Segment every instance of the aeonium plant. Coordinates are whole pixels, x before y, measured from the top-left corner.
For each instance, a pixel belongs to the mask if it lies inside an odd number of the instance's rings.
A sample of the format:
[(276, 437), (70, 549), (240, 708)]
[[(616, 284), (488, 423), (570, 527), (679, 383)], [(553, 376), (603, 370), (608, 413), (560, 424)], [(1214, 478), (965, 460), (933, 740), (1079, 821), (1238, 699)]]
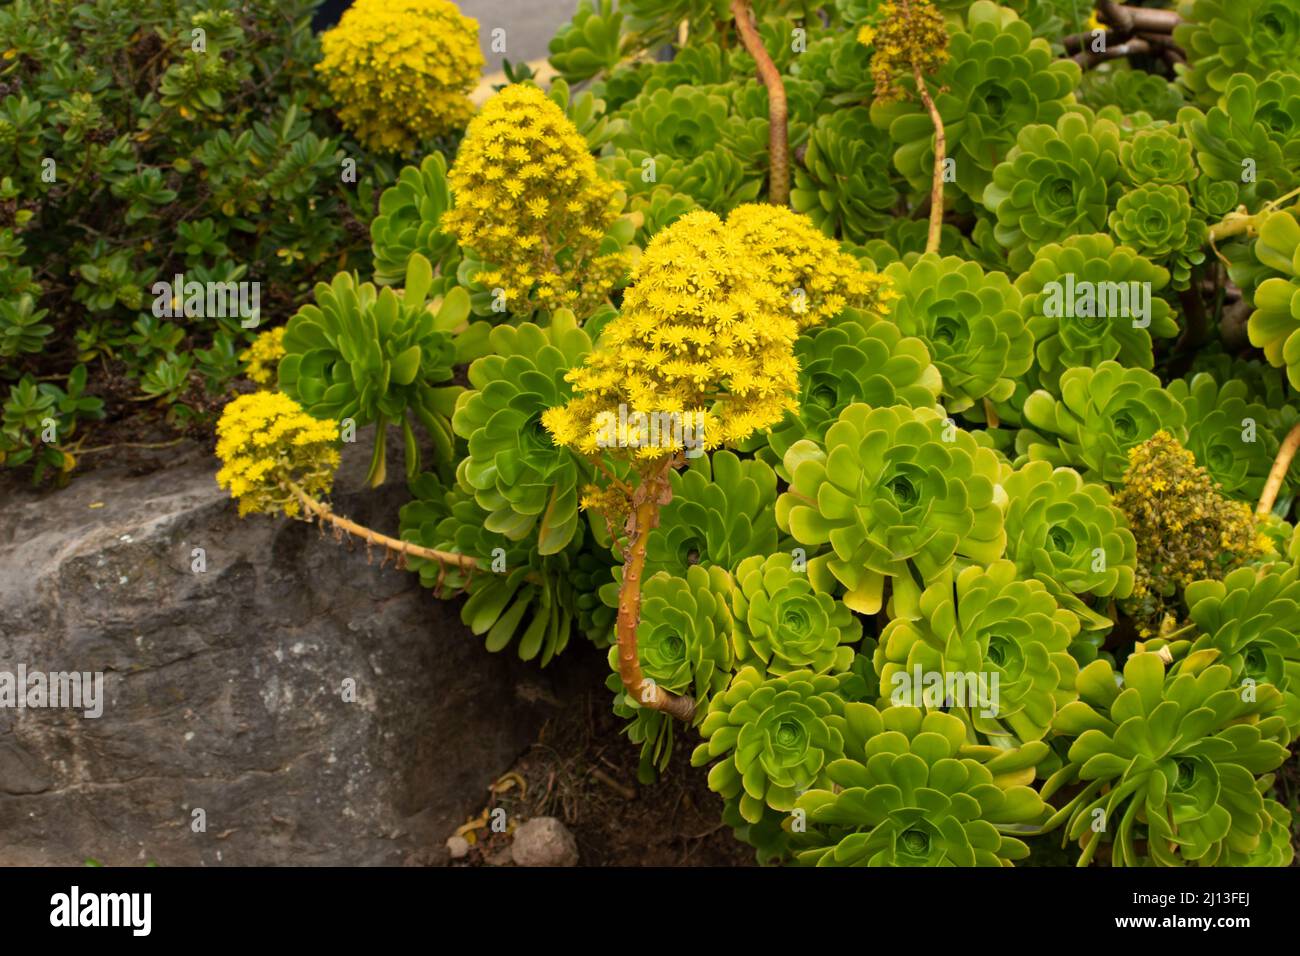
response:
[[(776, 423), (795, 405), (799, 373), (793, 349), (801, 327), (821, 317), (815, 304), (869, 299), (873, 287), (855, 263), (788, 209), (755, 205), (738, 208), (727, 222), (706, 211), (689, 213), (654, 237), (634, 271), (620, 314), (607, 325), (597, 348), (566, 376), (574, 388), (574, 399), (545, 413), (542, 421), (558, 443), (596, 462), (606, 483), (587, 489), (582, 505), (602, 515), (622, 545), (623, 564), (616, 629), (618, 671), (626, 698), (634, 704), (692, 721), (700, 700), (667, 690), (647, 675), (637, 644), (648, 538), (673, 492), (669, 474), (692, 457), (736, 443)], [(800, 234), (806, 242), (804, 260), (824, 262), (819, 276), (842, 275), (839, 283), (815, 283), (814, 307), (782, 285), (803, 277), (789, 270), (787, 258), (771, 256), (772, 235)], [(616, 460), (628, 478), (619, 477), (609, 465)]]

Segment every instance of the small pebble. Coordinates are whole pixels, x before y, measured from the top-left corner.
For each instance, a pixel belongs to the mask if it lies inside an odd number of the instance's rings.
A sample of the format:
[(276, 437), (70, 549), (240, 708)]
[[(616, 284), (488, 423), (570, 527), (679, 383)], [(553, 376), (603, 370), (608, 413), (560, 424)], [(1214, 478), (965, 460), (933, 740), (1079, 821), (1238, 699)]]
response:
[(511, 851), (514, 862), (520, 867), (574, 867), (578, 861), (578, 850), (573, 836), (560, 820), (552, 817), (539, 817), (528, 820), (515, 831)]
[(458, 835), (454, 835), (446, 841), (446, 845), (452, 859), (461, 859), (467, 856), (469, 851), (469, 842), (462, 836)]

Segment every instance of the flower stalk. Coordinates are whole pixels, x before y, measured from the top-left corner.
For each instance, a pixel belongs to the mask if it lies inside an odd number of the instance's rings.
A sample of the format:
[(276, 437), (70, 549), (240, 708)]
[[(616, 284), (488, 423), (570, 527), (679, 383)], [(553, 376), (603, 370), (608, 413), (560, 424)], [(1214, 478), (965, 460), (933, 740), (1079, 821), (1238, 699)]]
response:
[(628, 540), (624, 550), (623, 578), (620, 586), (616, 630), (618, 649), (619, 675), (629, 699), (644, 707), (664, 712), (688, 723), (694, 717), (695, 701), (691, 696), (679, 696), (666, 691), (644, 675), (638, 654), (637, 633), (641, 615), (641, 597), (648, 534), (658, 525), (660, 509), (672, 499), (668, 475), (675, 459), (669, 458), (653, 468), (635, 489), (630, 500), (631, 507), (626, 525)]
[(759, 78), (767, 89), (769, 101), (769, 201), (775, 205), (785, 206), (789, 204), (790, 192), (790, 180), (788, 134), (788, 109), (784, 84), (779, 70), (768, 53), (754, 25), (754, 16), (749, 0), (732, 0), (731, 7), (735, 24), (745, 49), (756, 61)]
[(482, 569), (480, 563), (471, 556), (431, 549), (385, 535), (333, 512), (329, 506), (308, 494), (295, 482), (288, 482), (288, 488), (308, 514), (344, 533), (355, 535), (371, 546), (376, 546), (400, 556), (421, 558), (432, 561), (444, 566), (451, 566), (470, 572)]
[(1289, 432), (1281, 444), (1267, 479), (1256, 510), (1257, 516), (1261, 518), (1271, 513), (1287, 473), (1300, 445), (1300, 425), (1296, 425)]
[(935, 105), (918, 64), (914, 62), (912, 67), (914, 80), (921, 100), (929, 115), (935, 131), (934, 140), (934, 162), (932, 180), (928, 235), (925, 251), (929, 253), (938, 253), (940, 246), (941, 230), (944, 212), (944, 169), (946, 154), (946, 137), (942, 119)]

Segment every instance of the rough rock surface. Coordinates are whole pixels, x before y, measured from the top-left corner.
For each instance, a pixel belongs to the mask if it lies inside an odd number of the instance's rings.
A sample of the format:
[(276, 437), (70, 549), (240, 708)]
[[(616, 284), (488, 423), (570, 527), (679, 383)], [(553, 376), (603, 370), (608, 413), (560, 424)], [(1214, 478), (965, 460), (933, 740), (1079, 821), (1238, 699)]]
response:
[(525, 822), (514, 833), (511, 848), (511, 856), (516, 865), (524, 867), (572, 867), (578, 863), (578, 852), (575, 839), (561, 821), (553, 817), (536, 817)]
[[(557, 675), (503, 654), (491, 655), (458, 621), (459, 602), (437, 602), (409, 573), (368, 563), (364, 549), (340, 546), (306, 523), (253, 515), (243, 521), (213, 479), (215, 461), (193, 448), (164, 470), (139, 478), (110, 467), (78, 477), (64, 490), (42, 493), (0, 488), (0, 671), (103, 671), (104, 716), (91, 720), (69, 709), (0, 709), (0, 864), (77, 864), (90, 857), (108, 864), (390, 864), (446, 861), (445, 839), (485, 798), (485, 789), (527, 746), (558, 698)], [(406, 492), (399, 460), (390, 463), (387, 487), (360, 492), (364, 449), (350, 449), (333, 500), (338, 511), (392, 534)], [(355, 681), (355, 701), (343, 699), (346, 681)], [(199, 547), (207, 570), (194, 570)]]

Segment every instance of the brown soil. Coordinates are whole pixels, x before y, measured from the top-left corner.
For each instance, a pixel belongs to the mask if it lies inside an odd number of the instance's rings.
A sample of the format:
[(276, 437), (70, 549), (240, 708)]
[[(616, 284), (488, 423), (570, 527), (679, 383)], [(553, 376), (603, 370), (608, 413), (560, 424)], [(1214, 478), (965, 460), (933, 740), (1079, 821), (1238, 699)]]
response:
[(484, 825), (474, 830), (474, 842), (467, 857), (452, 864), (458, 866), (509, 865), (510, 834), (493, 832), (487, 815), (498, 806), (506, 811), (507, 827), (539, 815), (560, 818), (575, 836), (581, 866), (755, 866), (754, 850), (736, 840), (721, 820), (722, 800), (706, 786), (706, 768), (691, 768), (688, 757), (697, 737), (692, 731), (681, 732), (669, 767), (652, 786), (637, 783), (638, 748), (621, 733), (622, 722), (610, 710), (610, 694), (598, 686), (593, 692), (576, 696), (573, 705), (544, 725), (537, 740), (510, 773), (500, 779), (484, 804)]

